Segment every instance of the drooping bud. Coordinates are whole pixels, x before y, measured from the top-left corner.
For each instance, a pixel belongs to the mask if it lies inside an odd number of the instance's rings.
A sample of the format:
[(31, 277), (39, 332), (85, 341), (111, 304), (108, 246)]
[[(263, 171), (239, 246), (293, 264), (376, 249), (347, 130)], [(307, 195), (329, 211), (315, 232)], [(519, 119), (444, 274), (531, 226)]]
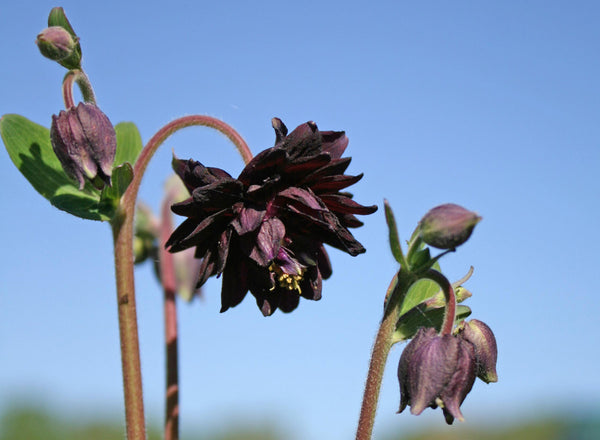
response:
[(71, 56), (75, 51), (77, 47), (77, 40), (65, 29), (59, 26), (52, 26), (45, 29), (37, 36), (36, 43), (42, 55), (54, 61), (61, 61)]
[(419, 415), (427, 407), (435, 408), (438, 406), (442, 407), (446, 422), (451, 425), (455, 418), (463, 420), (460, 406), (471, 389), (475, 379), (476, 362), (473, 345), (465, 340), (452, 335), (438, 335), (434, 328), (421, 328), (404, 350), (400, 359), (398, 370), (398, 374), (401, 396), (401, 404), (398, 412), (402, 412), (409, 404), (412, 414)]
[(420, 235), (424, 242), (434, 247), (441, 249), (452, 249), (466, 242), (469, 238), (475, 226), (482, 218), (475, 213), (455, 204), (444, 204), (431, 209), (422, 219), (419, 224), (420, 231)]
[(497, 382), (498, 379), (496, 370), (497, 354), (497, 346), (495, 337), (489, 326), (478, 320), (473, 320), (462, 322), (458, 329), (458, 336), (474, 345), (477, 367), (476, 373), (478, 377), (486, 383)]
[(115, 131), (108, 117), (95, 105), (87, 103), (81, 103), (76, 107), (72, 107), (65, 111), (61, 111), (58, 116), (53, 115), (50, 134), (53, 149), (67, 175), (78, 181), (80, 190), (84, 187), (86, 178), (100, 189), (106, 184), (110, 186), (110, 178), (116, 150), (116, 136)]

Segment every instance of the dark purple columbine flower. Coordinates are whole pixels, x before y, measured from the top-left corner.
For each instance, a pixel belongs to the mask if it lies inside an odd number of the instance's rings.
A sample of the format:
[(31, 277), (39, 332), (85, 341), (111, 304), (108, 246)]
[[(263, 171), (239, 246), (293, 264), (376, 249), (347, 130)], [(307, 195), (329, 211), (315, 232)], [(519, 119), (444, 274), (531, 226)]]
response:
[(404, 350), (400, 359), (398, 370), (401, 398), (399, 414), (410, 404), (412, 414), (418, 415), (428, 407), (435, 408), (442, 407), (447, 424), (452, 424), (455, 418), (463, 420), (460, 406), (471, 389), (475, 380), (477, 364), (474, 347), (468, 340), (452, 335), (440, 335), (432, 328), (421, 328)]
[(223, 274), (221, 312), (239, 304), (250, 290), (265, 317), (278, 309), (289, 313), (298, 306), (300, 297), (313, 300), (321, 299), (322, 279), (328, 278), (332, 271), (324, 242), (355, 256), (366, 251), (347, 229), (363, 225), (355, 216), (370, 214), (377, 210), (376, 206), (363, 206), (353, 201), (350, 194), (341, 191), (360, 180), (363, 175), (351, 176), (343, 174), (352, 159), (341, 157), (349, 142), (344, 132), (319, 131), (315, 123), (307, 122), (288, 134), (286, 126), (276, 117), (272, 121), (276, 134), (276, 145), (260, 153), (249, 162), (236, 180), (222, 169), (206, 167), (199, 162), (174, 159), (173, 167), (192, 195), (188, 200), (171, 206), (174, 213), (188, 217), (172, 234), (166, 245), (172, 253), (195, 246), (195, 256), (202, 259), (199, 287), (211, 276)]

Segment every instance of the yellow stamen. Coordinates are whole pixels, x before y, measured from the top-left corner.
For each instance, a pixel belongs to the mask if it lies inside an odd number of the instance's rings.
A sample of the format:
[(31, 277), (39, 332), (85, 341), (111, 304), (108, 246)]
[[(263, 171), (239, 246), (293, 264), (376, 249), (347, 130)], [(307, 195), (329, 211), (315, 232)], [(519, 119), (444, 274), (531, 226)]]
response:
[[(282, 271), (281, 267), (273, 262), (269, 267), (269, 270), (277, 275), (278, 286), (291, 291), (296, 290), (300, 294), (302, 293), (300, 283), (303, 278), (303, 274), (304, 270), (302, 268), (300, 274), (288, 274)], [(273, 286), (270, 290), (274, 290), (276, 286)]]

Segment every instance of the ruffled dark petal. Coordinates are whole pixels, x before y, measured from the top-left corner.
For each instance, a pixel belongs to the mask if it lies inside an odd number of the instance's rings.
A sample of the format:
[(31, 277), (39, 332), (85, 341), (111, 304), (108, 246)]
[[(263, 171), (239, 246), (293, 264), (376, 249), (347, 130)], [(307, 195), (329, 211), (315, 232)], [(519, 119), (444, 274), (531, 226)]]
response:
[(320, 245), (317, 254), (317, 262), (318, 268), (323, 279), (328, 279), (332, 274), (332, 268), (330, 260), (326, 251), (323, 245)]
[(338, 194), (324, 194), (319, 196), (321, 199), (329, 209), (337, 213), (366, 215), (371, 214), (377, 211), (378, 207), (376, 205), (366, 206), (361, 205), (344, 195)]
[(277, 306), (282, 312), (286, 313), (290, 313), (298, 307), (300, 299), (300, 296), (297, 291), (291, 291), (284, 289), (279, 289), (275, 294), (280, 298)]
[(309, 187), (317, 194), (335, 192), (348, 187), (361, 180), (363, 176), (362, 173), (356, 176), (343, 175), (339, 175), (327, 176), (323, 177)]
[(255, 241), (255, 245), (249, 255), (249, 257), (259, 265), (267, 268), (269, 265), (278, 254), (285, 236), (286, 229), (283, 223), (277, 218), (271, 218), (263, 222), (258, 233)]
[(344, 131), (337, 132), (335, 131), (321, 131), (322, 141), (322, 151), (328, 153), (334, 159), (339, 159), (342, 155), (348, 146), (349, 140)]
[(186, 161), (174, 157), (172, 161), (172, 166), (174, 171), (181, 179), (191, 193), (196, 188), (213, 183), (222, 179), (231, 179), (232, 177), (228, 173), (223, 170), (218, 168), (206, 167), (199, 162), (190, 159)]
[(327, 154), (321, 154), (305, 159), (299, 159), (285, 166), (285, 167), (282, 171), (285, 175), (286, 182), (291, 185), (296, 184), (304, 179), (308, 175), (328, 164), (331, 160)]
[(284, 123), (278, 118), (274, 117), (271, 121), (272, 123), (272, 127), (274, 128), (276, 136), (276, 140), (275, 144), (279, 143), (280, 142), (287, 136), (288, 132), (288, 130)]
[(286, 152), (280, 148), (274, 147), (263, 151), (254, 157), (245, 167), (239, 175), (238, 180), (247, 186), (254, 184), (261, 185), (264, 179), (271, 177), (285, 164), (286, 156)]
[(284, 138), (280, 145), (282, 149), (286, 151), (290, 160), (293, 161), (320, 154), (322, 142), (321, 135), (315, 123), (311, 121), (299, 126)]
[[(183, 222), (173, 233), (165, 245), (170, 252), (177, 252), (195, 246), (202, 248), (208, 248), (210, 245), (210, 240), (221, 235), (221, 234), (231, 219), (231, 214), (230, 210), (225, 209), (207, 217), (198, 223), (196, 219), (191, 218)], [(196, 226), (191, 232), (189, 230), (191, 226)]]
[(198, 256), (198, 252), (196, 252), (195, 257), (197, 258), (201, 258), (201, 263), (200, 263), (198, 280), (196, 286), (197, 289), (203, 286), (208, 279), (209, 278), (217, 273), (216, 262), (213, 253), (209, 248), (202, 256)]
[(317, 182), (324, 177), (329, 176), (338, 175), (342, 175), (346, 170), (351, 162), (351, 158), (345, 158), (339, 159), (332, 160), (326, 165), (322, 167), (308, 175), (303, 179), (301, 183), (302, 185), (311, 187)]
[(316, 301), (321, 299), (322, 283), (322, 278), (318, 268), (313, 266), (307, 268), (302, 281), (300, 284), (301, 292), (301, 296), (307, 299)]
[(331, 245), (354, 256), (365, 252), (364, 248), (352, 235), (348, 230), (341, 225), (337, 217), (332, 213), (326, 210), (322, 214), (322, 220), (316, 217), (305, 213), (292, 206), (287, 207), (293, 215), (286, 216), (286, 223), (291, 229), (303, 234), (310, 235), (317, 241)]
[(230, 308), (238, 305), (244, 299), (249, 287), (249, 274), (247, 269), (247, 265), (244, 260), (238, 257), (230, 255), (224, 270), (223, 275), (221, 298), (221, 304), (222, 304), (220, 312), (224, 312)]
[(338, 214), (338, 215), (340, 222), (344, 227), (349, 228), (356, 228), (360, 227), (364, 225), (364, 223), (357, 218), (357, 217), (352, 214)]
[(266, 212), (264, 209), (259, 209), (252, 207), (243, 207), (240, 211), (236, 218), (232, 221), (231, 225), (235, 230), (238, 235), (243, 235), (252, 232), (256, 231), (260, 226), (265, 216)]

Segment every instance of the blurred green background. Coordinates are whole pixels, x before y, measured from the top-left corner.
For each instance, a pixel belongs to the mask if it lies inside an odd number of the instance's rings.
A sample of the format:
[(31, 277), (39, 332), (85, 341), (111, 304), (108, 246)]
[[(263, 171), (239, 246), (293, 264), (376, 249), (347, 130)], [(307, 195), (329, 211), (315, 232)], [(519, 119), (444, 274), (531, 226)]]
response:
[[(600, 440), (600, 415), (592, 414), (575, 418), (556, 414), (546, 414), (540, 417), (511, 424), (501, 423), (479, 427), (476, 423), (463, 424), (459, 423), (450, 427), (430, 429), (424, 426), (417, 431), (405, 432), (388, 432), (378, 440), (499, 440), (503, 439), (520, 440)], [(76, 414), (57, 413), (48, 406), (30, 403), (24, 401), (7, 407), (0, 416), (0, 440), (111, 440), (124, 438), (125, 432), (123, 425), (118, 416), (88, 416), (80, 417)], [(181, 440), (286, 440), (297, 437), (291, 429), (280, 426), (273, 417), (273, 422), (266, 421), (251, 423), (232, 420), (222, 428), (216, 427), (184, 433)], [(148, 427), (148, 440), (156, 440), (162, 438), (159, 422)]]

